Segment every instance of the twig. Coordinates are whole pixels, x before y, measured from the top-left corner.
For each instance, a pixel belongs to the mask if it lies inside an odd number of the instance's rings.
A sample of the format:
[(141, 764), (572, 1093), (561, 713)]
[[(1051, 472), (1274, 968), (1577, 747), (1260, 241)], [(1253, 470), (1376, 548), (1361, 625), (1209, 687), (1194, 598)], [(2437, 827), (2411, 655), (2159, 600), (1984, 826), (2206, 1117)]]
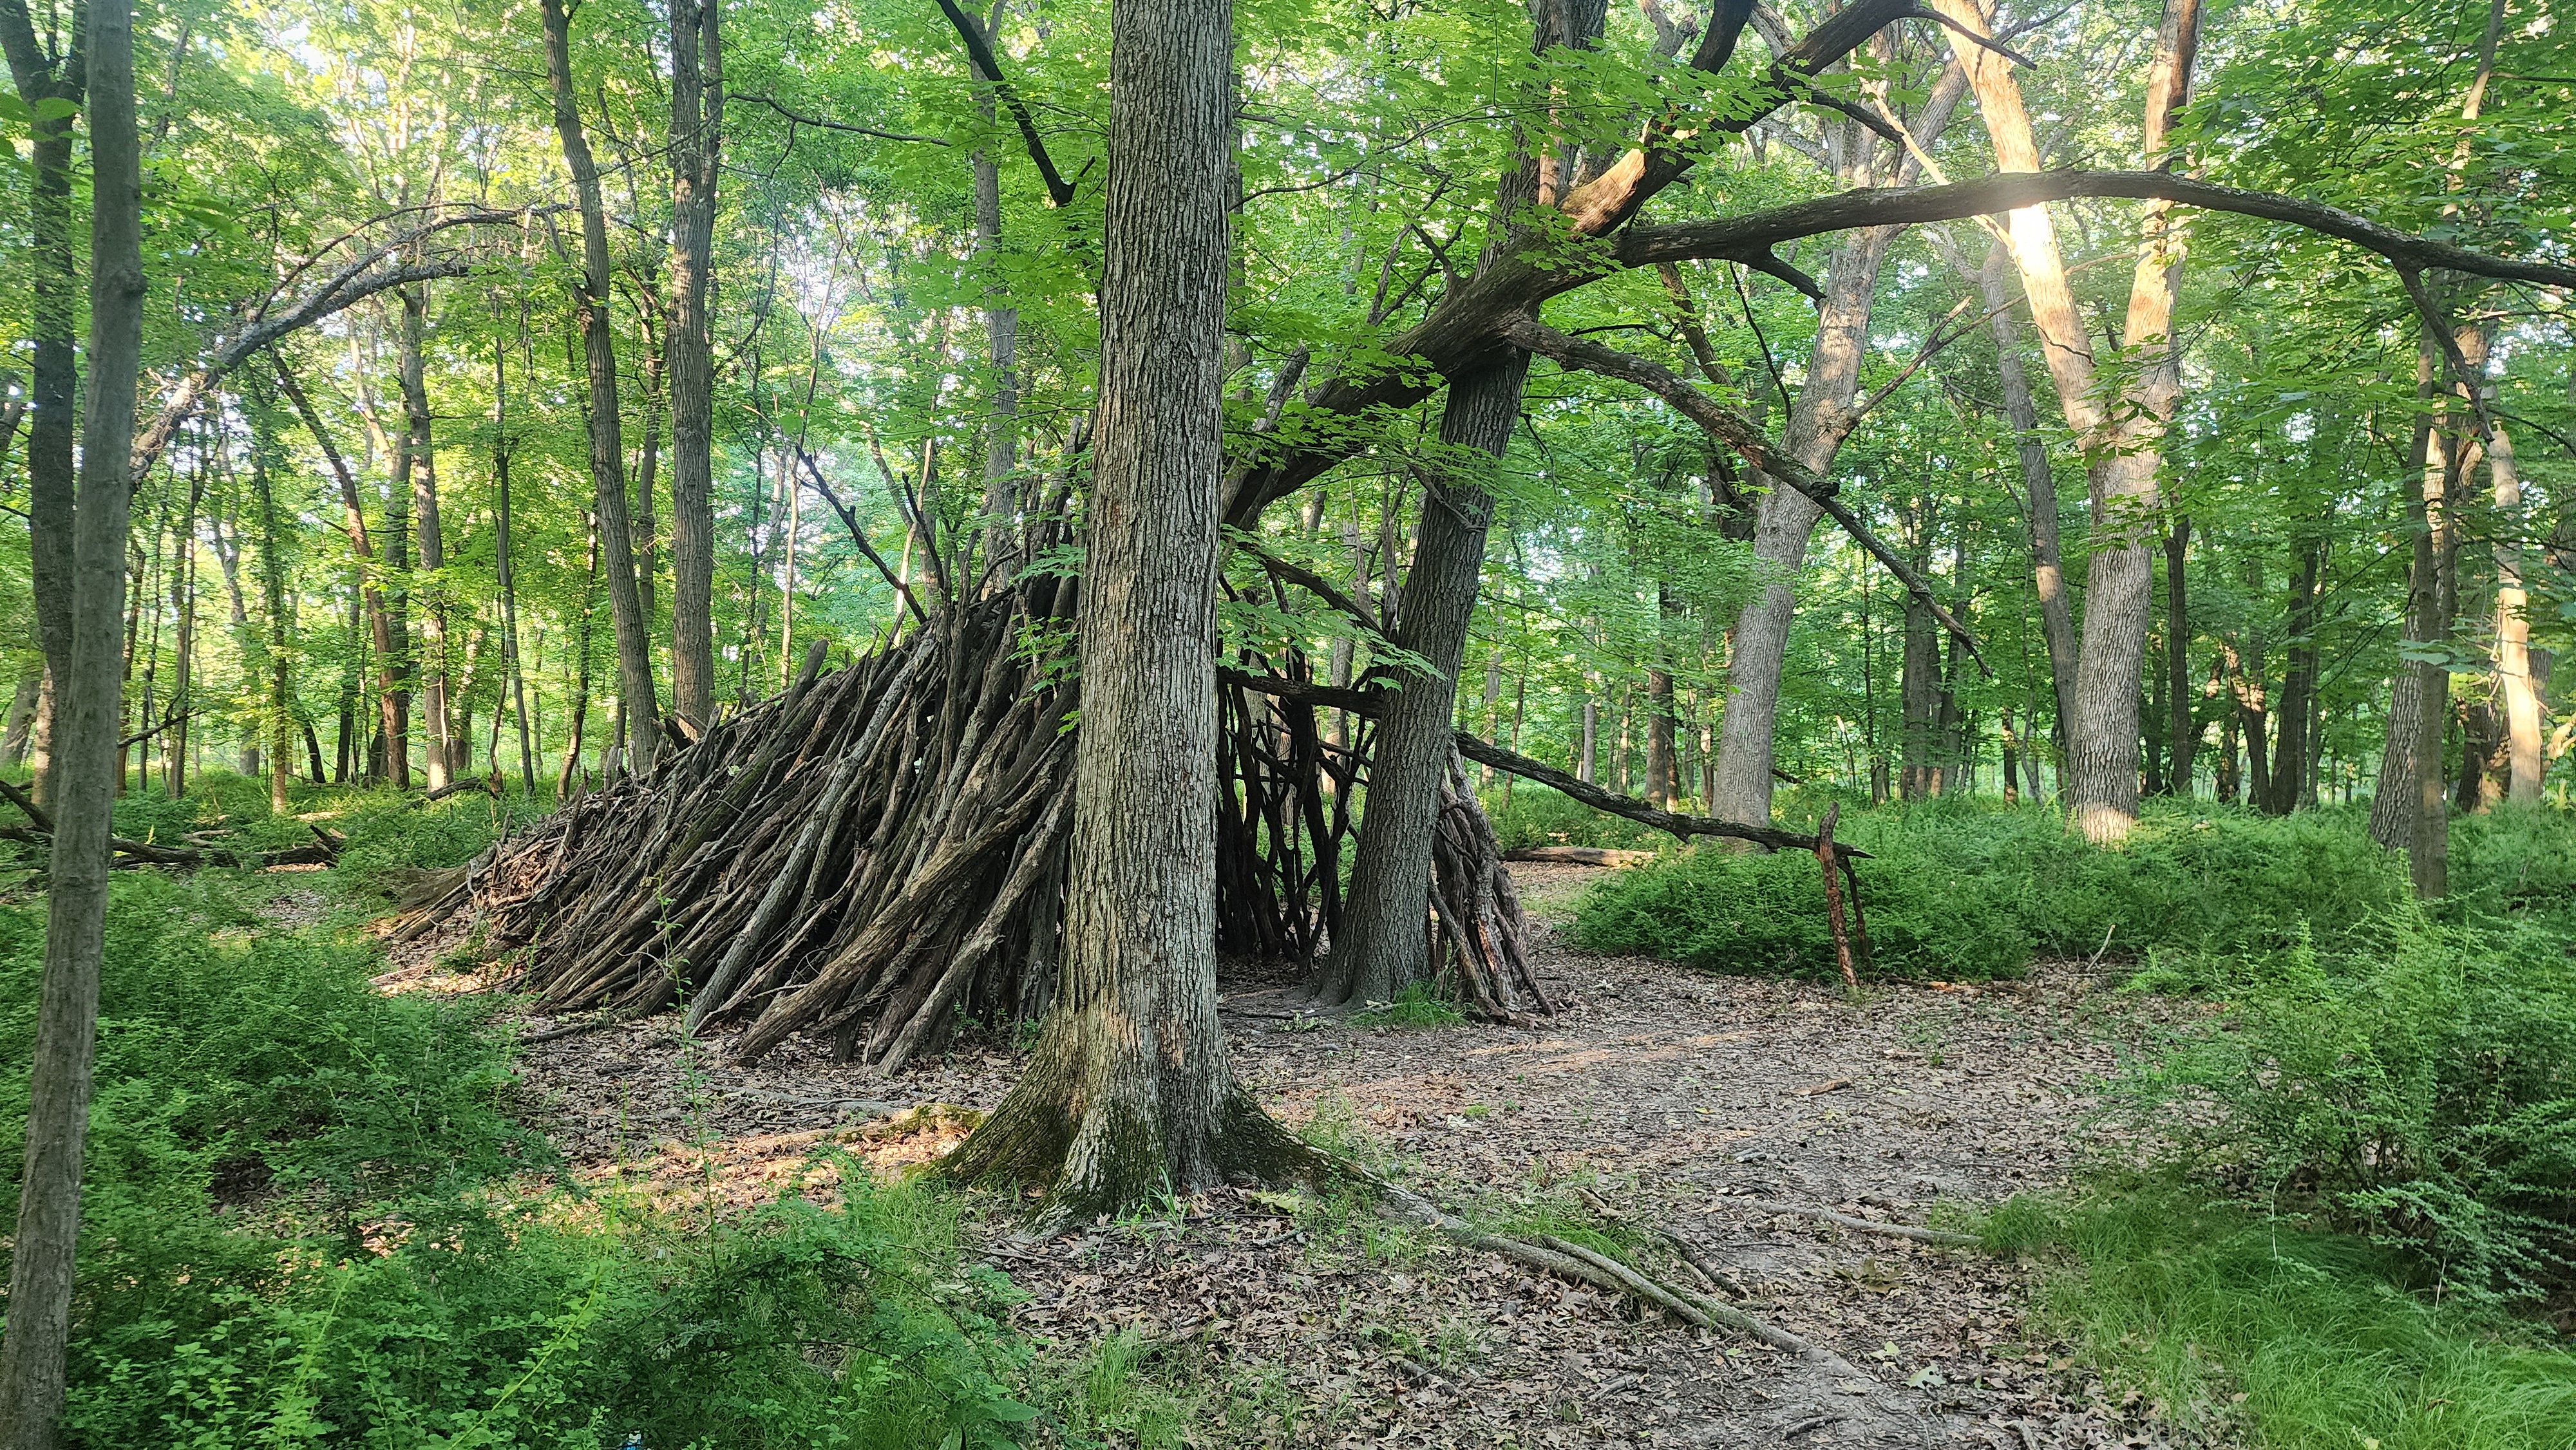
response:
[(2117, 924), (2115, 920), (2106, 929), (2102, 944), (2088, 960), (2087, 967), (2088, 975), (2097, 968), (2100, 961), (2106, 952), (2116, 930)]
[(1838, 967), (1849, 991), (1858, 992), (1851, 941), (1845, 918), (1832, 836), (1838, 818), (1839, 802), (1830, 804), (1819, 824), (1815, 853), (1822, 873), (1829, 927), (1836, 951)]

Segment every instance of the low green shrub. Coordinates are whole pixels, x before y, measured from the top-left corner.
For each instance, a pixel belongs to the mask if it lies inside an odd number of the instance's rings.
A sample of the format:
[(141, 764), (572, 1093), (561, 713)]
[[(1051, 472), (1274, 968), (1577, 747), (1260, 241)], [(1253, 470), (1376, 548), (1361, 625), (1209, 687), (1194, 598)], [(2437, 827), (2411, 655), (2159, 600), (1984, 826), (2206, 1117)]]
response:
[[(1705, 846), (1663, 860), (1610, 874), (1588, 891), (1576, 907), (1573, 940), (1589, 951), (1651, 955), (1705, 970), (1819, 976), (1838, 972), (1818, 862), (1806, 853), (1740, 854)], [(1856, 863), (1873, 971), (1881, 976), (1972, 980), (2017, 974), (2031, 957), (2032, 941), (2020, 925), (2007, 888), (1993, 879), (1911, 851)]]
[[(73, 1446), (601, 1447), (640, 1430), (651, 1447), (1013, 1445), (1038, 1412), (1014, 1398), (1032, 1351), (999, 1322), (1007, 1281), (960, 1261), (951, 1200), (908, 1187), (871, 1188), (865, 1169), (845, 1164), (846, 1204), (830, 1210), (792, 1198), (748, 1217), (671, 1216), (547, 1181), (551, 1148), (510, 1117), (506, 1043), (471, 1006), (373, 991), (378, 958), (356, 934), (279, 930), (239, 904), (255, 883), (232, 873), (119, 877), (111, 897), (66, 1427)], [(28, 1062), (43, 953), (40, 909), (0, 908), (0, 1053)], [(23, 1070), (0, 1080), (0, 1162), (17, 1166), (28, 1087)]]
[(2568, 938), (2537, 921), (2442, 925), (2409, 908), (2387, 918), (2385, 943), (2329, 954), (2307, 943), (2261, 958), (2238, 958), (2225, 1012), (2213, 1025), (2176, 1034), (2159, 1058), (2135, 1065), (2117, 1081), (2113, 1108), (2128, 1128), (2186, 1172), (2265, 1204), (2286, 1205), (2415, 1255), (2445, 1295), (2528, 1299), (2567, 1282), (2576, 1264), (2576, 970)]
[(1408, 1028), (1425, 1028), (1460, 1024), (1466, 1019), (1455, 1003), (1428, 984), (1412, 983), (1399, 990), (1393, 1000), (1382, 1003), (1370, 1003), (1351, 1017), (1354, 1025)]
[[(2068, 831), (2053, 809), (1953, 798), (1845, 815), (1837, 838), (1874, 854), (1859, 865), (1869, 932), (1881, 972), (1893, 975), (1964, 979), (2010, 973), (2037, 954), (2084, 957), (2109, 949), (2122, 958), (2141, 952), (2222, 953), (2278, 950), (2307, 937), (2339, 947), (2368, 939), (2378, 919), (2407, 898), (2404, 861), (2372, 843), (2353, 812), (2313, 812), (2277, 819), (2197, 802), (2151, 801), (2129, 840), (2117, 848), (2095, 847)], [(1817, 973), (1831, 965), (1820, 878), (1812, 859), (1796, 853), (1750, 857), (1706, 845), (1603, 878), (1576, 908), (1576, 940), (1591, 950), (1645, 953), (1712, 969)]]
[(2475, 1304), (2427, 1299), (2419, 1259), (2224, 1202), (2167, 1179), (2105, 1183), (2073, 1203), (2020, 1198), (1998, 1207), (1984, 1222), (1990, 1244), (2000, 1249), (2053, 1251), (2064, 1258), (2042, 1287), (2043, 1326), (2072, 1339), (2107, 1382), (2138, 1392), (2167, 1417), (2217, 1441), (2297, 1450), (2564, 1450), (2576, 1419), (2576, 1355), (2563, 1339)]

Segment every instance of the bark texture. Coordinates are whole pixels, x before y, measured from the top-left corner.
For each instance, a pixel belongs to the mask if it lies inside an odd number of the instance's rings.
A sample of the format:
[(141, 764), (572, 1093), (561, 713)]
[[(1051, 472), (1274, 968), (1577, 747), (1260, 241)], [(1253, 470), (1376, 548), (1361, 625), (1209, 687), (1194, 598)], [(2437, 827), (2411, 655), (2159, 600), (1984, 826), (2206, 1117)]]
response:
[(712, 348), (708, 289), (721, 162), (724, 95), (719, 0), (670, 0), (672, 90), (671, 157), (673, 210), (667, 347), (672, 420), (672, 527), (673, 573), (671, 686), (673, 711), (702, 730), (712, 722), (715, 675), (712, 610), (714, 531), (712, 496)]
[(81, 464), (72, 533), (67, 660), (57, 679), (53, 804), (57, 820), (50, 871), (46, 949), (30, 1084), (30, 1107), (0, 1357), (0, 1441), (15, 1450), (49, 1450), (59, 1443), (98, 1001), (122, 696), (120, 634), (133, 476), (131, 460), (146, 283), (141, 256), (141, 171), (132, 74), (132, 10), (123, 4), (92, 4), (85, 21), (93, 191), (89, 289), (90, 322)]
[(1215, 1005), (1216, 684), (1214, 672), (1225, 287), (1229, 255), (1226, 197), (1233, 136), (1231, 4), (1223, 0), (1116, 0), (1112, 13), (1112, 101), (1102, 289), (1103, 361), (1080, 629), (1083, 725), (1077, 749), (1060, 989), (1030, 1067), (991, 1120), (958, 1149), (949, 1170), (956, 1178), (1053, 1181), (1051, 1207), (1065, 1216), (1115, 1210), (1220, 1181), (1230, 1170), (1271, 1178), (1295, 1155), (1294, 1143), (1233, 1080)]

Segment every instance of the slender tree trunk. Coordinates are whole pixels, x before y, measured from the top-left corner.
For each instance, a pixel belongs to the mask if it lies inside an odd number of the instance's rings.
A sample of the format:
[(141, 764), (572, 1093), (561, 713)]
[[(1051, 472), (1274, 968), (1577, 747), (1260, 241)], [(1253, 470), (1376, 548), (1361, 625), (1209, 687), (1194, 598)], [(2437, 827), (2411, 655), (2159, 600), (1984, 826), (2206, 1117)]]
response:
[(25, 761), (45, 672), (40, 663), (21, 672), (7, 712), (4, 736), (0, 736), (0, 761), (14, 768)]
[(1673, 675), (1668, 667), (1668, 645), (1662, 634), (1671, 621), (1672, 601), (1667, 587), (1658, 583), (1658, 633), (1655, 645), (1655, 663), (1647, 671), (1649, 718), (1647, 746), (1647, 798), (1660, 808), (1670, 808), (1677, 785), (1676, 730)]
[(1600, 703), (1597, 695), (1587, 693), (1582, 701), (1579, 769), (1576, 777), (1581, 783), (1592, 784), (1597, 783), (1597, 750), (1600, 731)]
[(2197, 737), (2190, 700), (2188, 654), (2189, 639), (2186, 555), (2191, 526), (2190, 518), (2178, 515), (2165, 540), (2167, 609), (2166, 684), (2170, 742), (2170, 771), (2166, 787), (2174, 794), (2187, 799), (2193, 795), (2194, 759)]
[(421, 701), (428, 737), (425, 766), (430, 790), (445, 788), (457, 767), (449, 676), (444, 545), (435, 472), (432, 422), (426, 395), (424, 351), (426, 319), (425, 288), (405, 288), (399, 293), (402, 313), (397, 370), (406, 426), (397, 454), (396, 493), (408, 492), (417, 539), (417, 562), (424, 577), (419, 591), (418, 631), (422, 649), (414, 667), (421, 684)]
[(2535, 687), (2530, 640), (2529, 597), (2525, 584), (2521, 532), (2526, 525), (2522, 492), (2509, 434), (2500, 420), (2491, 423), (2486, 451), (2497, 524), (2492, 554), (2496, 573), (2496, 687), (2506, 779), (2505, 799), (2518, 804), (2538, 804), (2545, 768), (2540, 690)]
[(596, 529), (605, 564), (618, 659), (623, 718), (639, 772), (650, 771), (662, 736), (649, 656), (649, 621), (642, 611), (624, 483), (614, 340), (608, 310), (608, 286), (611, 270), (604, 211), (596, 166), (576, 107), (569, 55), (568, 19), (562, 0), (541, 0), (554, 122), (566, 163), (574, 179), (581, 215), (583, 271), (573, 293), (576, 327), (583, 341), (587, 375), (589, 457), (596, 501)]
[(721, 163), (724, 92), (720, 30), (721, 0), (670, 0), (672, 86), (670, 143), (673, 207), (668, 336), (672, 417), (672, 524), (674, 580), (672, 672), (673, 711), (702, 730), (712, 723), (715, 670), (713, 642), (712, 357), (709, 298), (712, 246)]
[(67, 659), (58, 679), (54, 840), (49, 882), (45, 962), (36, 1029), (21, 1193), (11, 1256), (5, 1335), (0, 1337), (0, 1442), (14, 1450), (49, 1450), (59, 1444), (108, 885), (110, 824), (121, 688), (116, 619), (123, 600), (133, 471), (131, 459), (146, 284), (140, 245), (141, 175), (132, 72), (132, 11), (125, 4), (88, 5), (86, 37), (92, 191), (88, 381), (72, 547)]
[(268, 749), (267, 768), (271, 810), (280, 816), (288, 812), (293, 774), (294, 693), (283, 538), (272, 480), (276, 449), (273, 414), (274, 395), (257, 389), (244, 398), (252, 429), (251, 476), (260, 532), (260, 578), (265, 615), (262, 660), (267, 678), (263, 713)]
[(1275, 1178), (1305, 1158), (1231, 1076), (1215, 991), (1216, 683), (1214, 679), (1224, 301), (1229, 256), (1225, 204), (1233, 138), (1231, 5), (1224, 0), (1114, 0), (1109, 155), (1100, 300), (1103, 358), (1086, 565), (1079, 611), (1083, 723), (1076, 750), (1061, 986), (1029, 1068), (995, 1115), (952, 1155), (946, 1171), (959, 1179), (1053, 1180), (1052, 1211), (1063, 1219), (1119, 1210), (1221, 1181), (1229, 1172)]
[(361, 592), (378, 666), (380, 728), (388, 745), (389, 764), (395, 766), (397, 787), (409, 788), (406, 754), (407, 701), (401, 689), (401, 648), (384, 594), (378, 582), (378, 566), (357, 481), (301, 386), (281, 358), (277, 371), (280, 387), (322, 453), (336, 480), (343, 507), (343, 528), (359, 567)]
[[(987, 421), (984, 507), (989, 556), (1004, 547), (1017, 504), (1014, 485), (1017, 454), (1019, 391), (1017, 356), (1020, 310), (1011, 305), (997, 266), (1003, 243), (998, 164), (988, 151), (979, 150), (970, 158), (976, 229), (976, 251), (987, 270), (985, 314), (989, 362), (993, 372), (990, 412)], [(998, 28), (1007, 0), (997, 0), (983, 26), (987, 46), (998, 44)], [(979, 111), (988, 125), (995, 120), (994, 98), (988, 90), (978, 96)]]
[(496, 509), (496, 579), (502, 611), (504, 663), (510, 688), (524, 790), (535, 794), (534, 752), (520, 649), (513, 555), (512, 501), (510, 471), (511, 454), (506, 415), (506, 346), (497, 339), (494, 345), (494, 420), (493, 467)]
[(2273, 815), (2289, 815), (2306, 789), (2310, 763), (2306, 755), (2316, 671), (2316, 598), (2321, 544), (2302, 539), (2295, 544), (2298, 553), (2287, 614), (2290, 635), (2282, 692), (2278, 708), (2274, 757), (2262, 809)]
[[(77, 488), (74, 441), (79, 370), (75, 341), (79, 324), (81, 275), (72, 184), (74, 125), (84, 86), (84, 39), (76, 33), (68, 56), (52, 56), (36, 35), (26, 6), (11, 5), (0, 11), (0, 47), (5, 49), (19, 99), (32, 111), (26, 270), (29, 286), (27, 319), (32, 350), (27, 428), (31, 579), (39, 642), (52, 679), (61, 680), (71, 649), (74, 502)], [(59, 691), (49, 685), (39, 691), (33, 797), (42, 805), (51, 803), (52, 709)]]
[(557, 788), (559, 799), (571, 794), (579, 775), (592, 687), (593, 630), (601, 553), (596, 515), (591, 517), (586, 554), (587, 572), (574, 644), (575, 673), (566, 748)]
[[(2401, 660), (2392, 682), (2381, 763), (2374, 785), (2369, 832), (2380, 844), (2394, 850), (2410, 850), (2413, 838), (2417, 791), (2414, 770), (2419, 754), (2417, 739), (2424, 717), (2420, 694), (2425, 679), (2412, 662)], [(2411, 531), (2420, 536), (2426, 525), (2425, 483), (2431, 462), (2435, 419), (2433, 405), (2436, 358), (2430, 334), (2419, 335), (2417, 366), (2418, 406), (2405, 472), (2404, 503)], [(2425, 608), (2430, 575), (2417, 575), (2416, 566), (2426, 563), (2424, 555), (2410, 551), (2406, 638), (2415, 641), (2430, 615)]]

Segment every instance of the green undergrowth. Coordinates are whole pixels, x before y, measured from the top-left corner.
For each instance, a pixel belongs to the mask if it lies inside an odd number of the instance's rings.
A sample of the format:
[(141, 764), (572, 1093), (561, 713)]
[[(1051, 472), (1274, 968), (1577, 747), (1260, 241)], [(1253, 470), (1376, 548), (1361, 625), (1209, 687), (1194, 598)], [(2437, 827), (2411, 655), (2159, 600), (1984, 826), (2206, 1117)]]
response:
[(1466, 1020), (1459, 1008), (1430, 984), (1414, 983), (1403, 987), (1390, 1002), (1370, 1002), (1352, 1016), (1353, 1025), (1415, 1029), (1459, 1025)]
[[(1092, 1349), (1068, 1346), (1051, 1365), (1000, 1317), (1015, 1296), (1004, 1278), (960, 1255), (953, 1198), (913, 1185), (876, 1186), (853, 1164), (835, 1205), (790, 1196), (752, 1213), (665, 1208), (564, 1175), (548, 1143), (518, 1122), (506, 1038), (484, 1019), (489, 1003), (378, 994), (368, 980), (382, 961), (356, 930), (330, 922), (288, 931), (249, 909), (261, 897), (313, 877), (120, 875), (110, 905), (66, 1432), (71, 1446), (614, 1447), (639, 1432), (646, 1447), (956, 1447), (1099, 1442), (1073, 1382), (1091, 1373)], [(43, 949), (41, 905), (0, 907), (0, 1053), (28, 1062)], [(0, 1080), (0, 1125), (24, 1132), (24, 1070)]]
[(1592, 809), (1553, 789), (1518, 781), (1508, 794), (1497, 787), (1480, 791), (1480, 801), (1504, 851), (1555, 845), (1654, 850), (1673, 843), (1672, 836), (1628, 819)]
[[(2358, 807), (2271, 817), (2202, 802), (2149, 801), (2131, 838), (2118, 848), (2094, 847), (2066, 830), (2053, 809), (1954, 799), (1847, 812), (1837, 838), (1873, 854), (1857, 866), (1875, 972), (1897, 978), (1974, 979), (2015, 974), (2036, 956), (2187, 959), (2282, 950), (2303, 939), (2334, 949), (2376, 940), (2385, 916), (2408, 898), (2404, 859), (2370, 842)], [(1709, 842), (1603, 878), (1577, 904), (1573, 937), (1588, 950), (1652, 955), (1708, 970), (1819, 976), (1835, 971), (1819, 867), (1804, 853), (1741, 854)], [(2576, 813), (2528, 807), (2463, 818), (2453, 826), (2453, 918), (2502, 913), (2559, 920), (2576, 931)], [(1784, 824), (1813, 828), (1793, 811)]]
[(2215, 1202), (2175, 1181), (2110, 1185), (2071, 1203), (2016, 1198), (1979, 1225), (1991, 1248), (2043, 1252), (2054, 1266), (2040, 1288), (2044, 1325), (2071, 1340), (2114, 1387), (2137, 1390), (2171, 1419), (2222, 1441), (2286, 1450), (2564, 1450), (2576, 1425), (2576, 1351), (2560, 1336), (2487, 1307), (2436, 1297), (2413, 1256), (2238, 1204)]

